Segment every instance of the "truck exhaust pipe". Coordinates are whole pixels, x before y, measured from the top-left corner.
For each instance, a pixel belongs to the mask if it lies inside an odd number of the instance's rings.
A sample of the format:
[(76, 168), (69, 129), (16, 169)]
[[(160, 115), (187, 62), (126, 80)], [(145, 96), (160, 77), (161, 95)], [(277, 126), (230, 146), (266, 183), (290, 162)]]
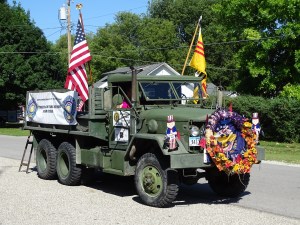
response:
[(130, 68), (132, 71), (132, 80), (131, 95), (131, 99), (133, 109), (135, 106), (136, 108), (137, 96), (137, 71), (132, 65)]

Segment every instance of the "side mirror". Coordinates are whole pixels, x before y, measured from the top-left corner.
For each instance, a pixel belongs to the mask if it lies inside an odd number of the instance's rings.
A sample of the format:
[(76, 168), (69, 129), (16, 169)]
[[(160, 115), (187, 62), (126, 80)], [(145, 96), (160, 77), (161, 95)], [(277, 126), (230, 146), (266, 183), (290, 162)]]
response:
[(122, 103), (124, 99), (122, 95), (120, 94), (115, 94), (112, 99), (113, 105), (116, 106), (122, 104)]

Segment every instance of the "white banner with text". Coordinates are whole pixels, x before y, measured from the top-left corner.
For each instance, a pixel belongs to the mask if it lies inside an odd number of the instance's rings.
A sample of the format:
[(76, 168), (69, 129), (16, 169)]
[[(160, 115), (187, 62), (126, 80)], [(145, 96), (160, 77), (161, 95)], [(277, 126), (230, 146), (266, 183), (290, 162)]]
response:
[(58, 92), (52, 92), (29, 92), (26, 109), (26, 121), (41, 123), (45, 124), (62, 125), (76, 125), (77, 123), (76, 119), (77, 109), (77, 105), (78, 93), (74, 91), (70, 91), (62, 93)]

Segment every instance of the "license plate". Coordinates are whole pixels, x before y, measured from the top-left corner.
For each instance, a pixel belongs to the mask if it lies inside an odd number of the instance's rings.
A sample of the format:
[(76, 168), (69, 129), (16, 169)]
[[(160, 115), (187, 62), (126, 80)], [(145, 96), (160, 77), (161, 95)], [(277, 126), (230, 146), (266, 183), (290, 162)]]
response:
[(189, 146), (199, 146), (200, 138), (201, 137), (189, 137)]

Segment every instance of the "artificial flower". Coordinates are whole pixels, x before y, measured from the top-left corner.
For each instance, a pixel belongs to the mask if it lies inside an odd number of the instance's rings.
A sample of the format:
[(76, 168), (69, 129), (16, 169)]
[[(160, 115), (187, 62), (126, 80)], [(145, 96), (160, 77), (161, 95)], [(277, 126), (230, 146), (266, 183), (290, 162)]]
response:
[[(255, 141), (256, 137), (255, 132), (251, 130), (252, 124), (248, 120), (234, 112), (229, 112), (222, 110), (218, 110), (210, 116), (208, 124), (206, 128), (206, 149), (218, 169), (228, 174), (240, 174), (249, 173), (252, 165), (257, 162), (257, 156), (256, 143)], [(228, 158), (224, 153), (226, 153), (225, 148), (222, 148), (222, 146), (218, 145), (217, 140), (214, 136), (214, 132), (219, 123), (221, 119), (229, 119), (234, 125), (235, 129), (241, 131), (241, 136), (245, 141), (245, 151), (243, 151), (237, 155), (232, 159)]]

